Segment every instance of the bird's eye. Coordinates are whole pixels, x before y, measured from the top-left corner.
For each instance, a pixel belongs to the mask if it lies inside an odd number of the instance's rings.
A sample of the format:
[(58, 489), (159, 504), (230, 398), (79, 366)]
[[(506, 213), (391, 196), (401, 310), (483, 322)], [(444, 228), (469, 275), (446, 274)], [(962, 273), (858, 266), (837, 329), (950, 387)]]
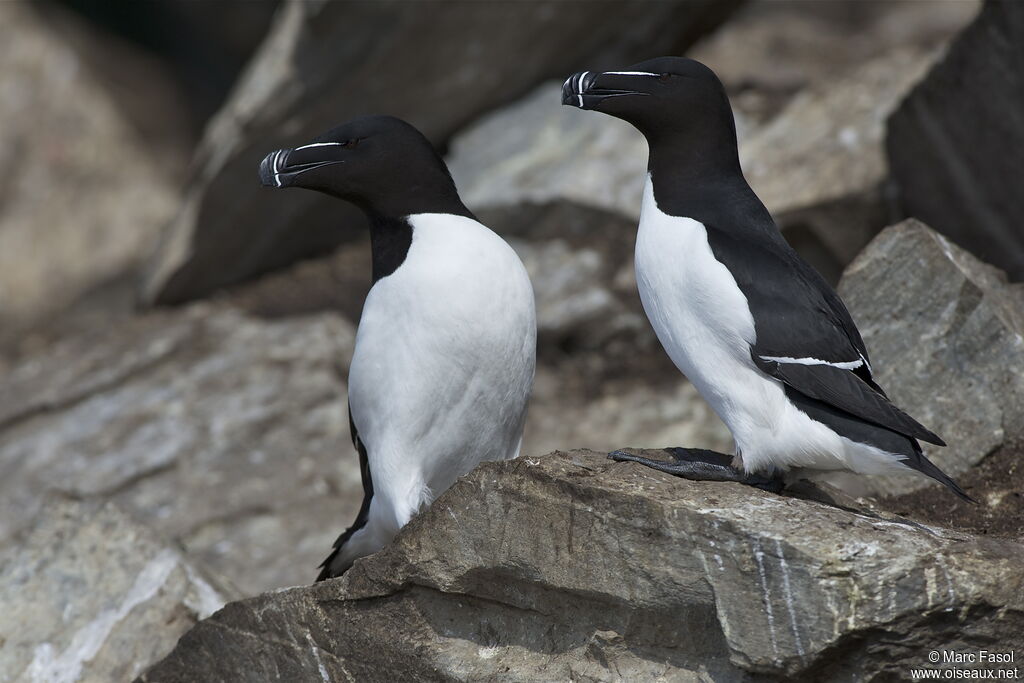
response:
[(341, 144), (342, 148), (351, 149), (357, 146), (359, 139), (357, 138), (354, 138), (343, 141)]
[(661, 73), (658, 78), (659, 81), (664, 82), (668, 81), (670, 79), (671, 75), (670, 73)]

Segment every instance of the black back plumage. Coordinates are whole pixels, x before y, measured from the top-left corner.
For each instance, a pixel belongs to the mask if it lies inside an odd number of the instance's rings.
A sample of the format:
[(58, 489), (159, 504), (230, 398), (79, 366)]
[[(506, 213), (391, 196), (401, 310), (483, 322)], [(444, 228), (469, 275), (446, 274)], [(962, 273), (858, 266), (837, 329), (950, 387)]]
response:
[[(873, 378), (868, 350), (848, 310), (834, 289), (788, 245), (766, 208), (746, 182), (736, 163), (736, 173), (727, 173), (728, 163), (697, 181), (672, 182), (673, 174), (659, 152), (652, 149), (650, 170), (658, 208), (670, 215), (691, 218), (704, 224), (712, 253), (730, 272), (746, 298), (755, 324), (756, 340), (750, 350), (752, 360), (762, 371), (784, 383), (789, 399), (804, 412), (849, 439), (904, 456), (904, 464), (941, 482), (963, 499), (972, 499), (924, 455), (917, 439), (945, 446), (944, 440), (893, 404)], [(822, 364), (779, 363), (768, 358), (818, 359)], [(847, 370), (825, 363), (852, 363), (863, 360), (862, 366)]]

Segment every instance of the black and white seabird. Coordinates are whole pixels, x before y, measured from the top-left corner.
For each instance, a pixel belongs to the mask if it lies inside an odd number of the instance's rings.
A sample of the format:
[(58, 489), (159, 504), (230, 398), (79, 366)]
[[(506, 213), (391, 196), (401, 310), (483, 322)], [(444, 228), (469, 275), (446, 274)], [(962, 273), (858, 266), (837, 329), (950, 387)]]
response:
[(359, 205), (370, 221), (373, 284), (364, 303), (349, 373), (349, 414), (353, 443), (359, 452), (364, 498), (355, 522), (337, 540), (317, 580), (342, 575), (356, 559), (383, 548), (415, 514), (481, 461), (510, 459), (518, 456), (535, 367), (536, 328), (533, 290), (523, 264), (509, 244), (477, 221), (461, 201), (447, 168), (427, 139), (411, 125), (394, 117), (376, 116), (356, 119), (334, 128), (305, 146), (271, 152), (259, 166), (264, 186), (307, 188)]
[(648, 139), (649, 162), (635, 251), (636, 280), (645, 312), (672, 361), (686, 375), (731, 431), (736, 448), (731, 467), (695, 449), (675, 449), (675, 463), (661, 463), (620, 452), (614, 455), (691, 478), (751, 481), (754, 474), (775, 477), (792, 468), (851, 471), (864, 474), (890, 474), (915, 470), (942, 482), (960, 497), (971, 500), (956, 483), (923, 455), (918, 439), (944, 446), (942, 439), (892, 404), (874, 380), (866, 346), (843, 302), (823, 278), (788, 246), (767, 210), (745, 180), (739, 164), (735, 126), (730, 103), (721, 82), (709, 68), (691, 59), (668, 57), (646, 61), (619, 71), (576, 73), (563, 84), (563, 104), (598, 111), (631, 123)]

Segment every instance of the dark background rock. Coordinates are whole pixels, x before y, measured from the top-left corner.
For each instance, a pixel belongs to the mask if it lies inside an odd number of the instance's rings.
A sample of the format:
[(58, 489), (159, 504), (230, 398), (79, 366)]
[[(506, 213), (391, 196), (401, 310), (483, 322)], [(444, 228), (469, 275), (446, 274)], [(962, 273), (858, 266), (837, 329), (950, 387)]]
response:
[[(62, 14), (73, 14), (89, 24), (90, 31), (74, 30), (71, 34), (87, 57), (99, 59), (105, 74), (116, 76), (138, 66), (104, 58), (105, 46), (112, 42), (121, 42), (132, 45), (150, 61), (159, 61), (159, 69), (170, 77), (179, 96), (177, 104), (186, 112), (188, 131), (194, 142), (207, 121), (222, 103), (242, 69), (267, 32), (274, 14), (280, 4), (279, 0), (218, 0), (214, 2), (183, 2), (175, 0), (150, 0), (141, 3), (130, 0), (108, 0), (101, 2), (86, 0), (43, 0), (37, 7), (49, 21), (63, 21)], [(153, 110), (142, 111), (133, 107), (145, 105), (132, 97), (132, 93), (120, 91), (130, 110), (139, 114), (133, 119), (146, 126), (145, 119), (161, 115)], [(138, 86), (143, 79), (131, 78), (133, 85)]]
[(174, 215), (177, 194), (150, 151), (129, 125), (99, 79), (73, 49), (52, 33), (28, 3), (0, 2), (0, 120), (0, 164), (7, 170), (0, 179), (0, 347), (21, 344), (27, 331), (66, 310), (76, 299), (137, 267), (154, 246), (161, 227)]
[(260, 680), (271, 670), (288, 679), (377, 680), (643, 680), (651, 678), (721, 680), (892, 680), (913, 665), (925, 666), (929, 649), (971, 652), (981, 647), (1024, 648), (1024, 595), (1021, 591), (1024, 546), (1012, 541), (974, 538), (812, 501), (781, 497), (740, 485), (689, 482), (631, 464), (613, 464), (601, 454), (578, 451), (482, 466), (463, 479), (406, 527), (391, 547), (358, 563), (341, 579), (234, 603), (190, 631), (167, 658), (144, 675), (143, 681)]
[(973, 18), (981, 3), (977, 0), (936, 1), (894, 0), (859, 2), (807, 2), (803, 0), (772, 0), (747, 3), (720, 29), (704, 38), (690, 51), (689, 56), (711, 65), (726, 86), (734, 105), (755, 126), (773, 119), (795, 95), (812, 86), (824, 86), (861, 65), (894, 50), (927, 50), (941, 47)]
[(725, 18), (740, 0), (701, 0), (688, 2), (635, 3), (493, 2), (469, 3), (287, 3), (231, 97), (208, 128), (194, 160), (195, 173), (181, 211), (164, 236), (163, 246), (146, 274), (145, 299), (161, 304), (184, 301), (330, 248), (362, 229), (362, 219), (354, 209), (312, 193), (272, 194), (256, 182), (257, 163), (269, 150), (302, 143), (331, 126), (360, 114), (386, 113), (408, 119), (441, 146), (458, 128), (490, 108), (515, 99), (543, 78), (560, 77), (578, 68), (600, 68), (636, 61), (637, 57), (682, 50)]
[(1004, 269), (1014, 281), (1024, 277), (1024, 200), (1020, 179), (1024, 176), (1024, 4), (1010, 0), (987, 0), (978, 18), (952, 44), (947, 55), (910, 94), (888, 122), (887, 150), (905, 214), (921, 219), (985, 261)]
[[(884, 140), (886, 118), (932, 63), (945, 41), (974, 15), (977, 3), (864, 3), (853, 5), (774, 2), (749, 4), (689, 52), (720, 74), (732, 100), (740, 142), (740, 155), (748, 179), (799, 253), (835, 284), (844, 268), (879, 230), (901, 217), (890, 196)], [(606, 116), (559, 107), (561, 80), (541, 85), (521, 99), (480, 118), (453, 137), (447, 161), (466, 204), (477, 211), (499, 207), (532, 215), (529, 204), (564, 202), (631, 218), (634, 232), (646, 170), (647, 142), (628, 124)]]

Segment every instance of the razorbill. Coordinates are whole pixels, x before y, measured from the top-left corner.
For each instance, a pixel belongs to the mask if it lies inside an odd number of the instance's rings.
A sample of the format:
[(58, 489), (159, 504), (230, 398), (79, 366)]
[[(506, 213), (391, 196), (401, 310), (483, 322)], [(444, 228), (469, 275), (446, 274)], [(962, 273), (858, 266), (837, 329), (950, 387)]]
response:
[(668, 57), (646, 61), (619, 71), (576, 73), (563, 84), (562, 104), (603, 112), (632, 124), (648, 139), (649, 161), (635, 251), (636, 278), (643, 307), (664, 349), (733, 433), (736, 450), (730, 466), (694, 449), (672, 449), (675, 462), (665, 464), (617, 451), (615, 459), (635, 461), (691, 478), (748, 481), (757, 473), (777, 478), (791, 468), (851, 471), (864, 474), (888, 474), (915, 470), (942, 482), (961, 498), (970, 499), (957, 484), (923, 455), (918, 439), (944, 446), (942, 439), (892, 404), (874, 380), (866, 346), (843, 302), (819, 274), (795, 253), (743, 176), (738, 157), (735, 126), (730, 103), (721, 82), (709, 68), (691, 59)]
[(521, 260), (505, 241), (477, 221), (461, 201), (446, 166), (426, 138), (410, 124), (394, 117), (376, 116), (352, 120), (299, 147), (274, 151), (260, 163), (261, 183), (276, 188), (298, 187), (318, 191), (358, 205), (369, 218), (373, 283), (363, 306), (349, 373), (349, 415), (352, 438), (359, 455), (364, 498), (355, 522), (337, 539), (316, 580), (339, 576), (358, 558), (379, 550), (420, 510), (481, 461), (510, 459), (518, 455), (535, 368), (536, 328), (533, 290)]

